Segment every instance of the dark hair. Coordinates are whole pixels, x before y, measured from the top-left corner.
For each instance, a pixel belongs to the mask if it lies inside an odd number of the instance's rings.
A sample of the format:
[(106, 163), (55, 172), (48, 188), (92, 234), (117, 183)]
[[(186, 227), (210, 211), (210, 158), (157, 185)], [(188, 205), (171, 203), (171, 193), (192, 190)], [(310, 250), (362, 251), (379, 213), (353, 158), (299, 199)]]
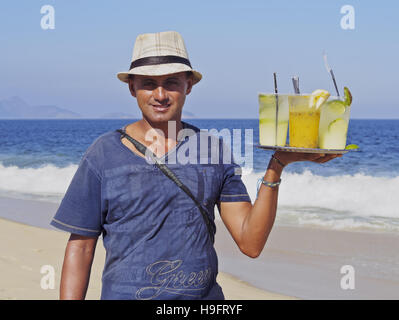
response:
[(193, 75), (192, 71), (186, 71), (186, 77), (187, 79), (192, 77)]

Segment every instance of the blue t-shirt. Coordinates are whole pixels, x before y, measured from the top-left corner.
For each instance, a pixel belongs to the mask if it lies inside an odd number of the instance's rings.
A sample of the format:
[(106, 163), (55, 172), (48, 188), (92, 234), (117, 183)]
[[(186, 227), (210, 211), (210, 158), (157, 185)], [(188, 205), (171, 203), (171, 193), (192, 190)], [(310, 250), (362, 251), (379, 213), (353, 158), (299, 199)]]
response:
[[(71, 233), (92, 237), (103, 236), (103, 242), (106, 252), (106, 258), (102, 279), (102, 288), (101, 299), (224, 299), (223, 291), (217, 283), (218, 263), (215, 249), (209, 238), (207, 228), (199, 210), (191, 198), (161, 172), (157, 166), (133, 152), (122, 143), (120, 133), (113, 131), (104, 134), (95, 140), (85, 153), (66, 193), (51, 223), (55, 227)], [(208, 211), (210, 219), (214, 226), (214, 207), (217, 202), (251, 201), (241, 177), (240, 168), (231, 156), (230, 161), (223, 160), (223, 156), (229, 149), (220, 138), (204, 138), (203, 130), (183, 122), (184, 128), (182, 138), (173, 149), (160, 158), (190, 190)], [(208, 146), (201, 144), (207, 139)], [(211, 142), (220, 141), (219, 145), (215, 144)]]

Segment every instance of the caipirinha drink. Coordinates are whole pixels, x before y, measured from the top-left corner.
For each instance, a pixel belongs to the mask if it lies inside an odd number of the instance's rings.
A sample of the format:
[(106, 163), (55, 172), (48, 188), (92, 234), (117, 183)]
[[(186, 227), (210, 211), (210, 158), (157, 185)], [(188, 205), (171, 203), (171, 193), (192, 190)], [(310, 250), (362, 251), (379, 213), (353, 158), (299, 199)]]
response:
[[(285, 146), (287, 137), (289, 112), (288, 103), (288, 95), (272, 94), (259, 94), (259, 141), (261, 145), (278, 146)], [(278, 112), (276, 111), (278, 105)]]
[(337, 97), (332, 97), (322, 106), (319, 129), (319, 147), (322, 149), (345, 149), (346, 145), (348, 127), (350, 115), (350, 106), (352, 102), (352, 97), (350, 91), (345, 86), (344, 90), (345, 98), (341, 99)]
[(329, 93), (324, 90), (316, 90), (311, 94), (301, 94), (291, 95), (288, 97), (289, 105), (289, 147), (306, 148), (318, 148), (319, 125), (320, 119), (320, 108), (329, 97)]

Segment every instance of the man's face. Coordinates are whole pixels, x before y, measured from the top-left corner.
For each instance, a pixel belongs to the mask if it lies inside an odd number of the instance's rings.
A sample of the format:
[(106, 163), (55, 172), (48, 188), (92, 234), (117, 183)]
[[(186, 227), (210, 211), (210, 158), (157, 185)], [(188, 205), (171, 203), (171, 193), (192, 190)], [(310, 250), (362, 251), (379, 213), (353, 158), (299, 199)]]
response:
[(134, 75), (134, 79), (129, 79), (129, 87), (131, 94), (135, 97), (145, 119), (153, 123), (163, 123), (171, 120), (178, 121), (181, 119), (182, 110), (185, 102), (186, 95), (191, 92), (192, 84), (192, 78), (187, 76), (185, 72), (181, 72), (173, 74), (161, 76), (152, 76)]

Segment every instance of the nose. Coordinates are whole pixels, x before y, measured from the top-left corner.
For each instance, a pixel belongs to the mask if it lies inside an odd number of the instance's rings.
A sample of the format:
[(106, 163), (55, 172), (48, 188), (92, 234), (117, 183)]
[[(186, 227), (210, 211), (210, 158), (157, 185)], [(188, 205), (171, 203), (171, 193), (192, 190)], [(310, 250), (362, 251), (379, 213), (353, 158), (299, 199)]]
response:
[(154, 99), (158, 102), (163, 102), (168, 100), (168, 96), (167, 91), (163, 86), (158, 86), (153, 92)]

